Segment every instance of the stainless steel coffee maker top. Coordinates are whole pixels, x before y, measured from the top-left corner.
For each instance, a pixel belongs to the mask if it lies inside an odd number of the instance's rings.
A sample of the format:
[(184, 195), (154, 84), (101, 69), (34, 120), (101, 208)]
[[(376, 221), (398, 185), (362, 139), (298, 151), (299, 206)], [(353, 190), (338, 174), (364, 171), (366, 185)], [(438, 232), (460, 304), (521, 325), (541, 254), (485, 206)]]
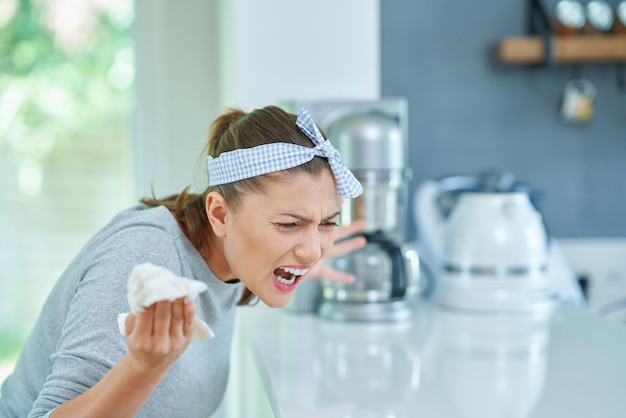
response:
[(341, 154), (344, 162), (361, 182), (365, 191), (362, 196), (347, 203), (347, 208), (342, 213), (342, 224), (348, 224), (357, 219), (365, 219), (369, 231), (384, 231), (393, 238), (403, 240), (405, 236), (405, 208), (406, 192), (403, 188), (410, 178), (411, 173), (406, 162), (407, 145), (404, 130), (398, 115), (375, 109), (366, 109), (343, 115), (334, 120), (327, 129), (328, 137)]
[(328, 136), (340, 152), (344, 163), (354, 171), (371, 170), (403, 170), (405, 166), (405, 147), (400, 125), (397, 117), (377, 110), (364, 110), (341, 117), (329, 125), (327, 132)]

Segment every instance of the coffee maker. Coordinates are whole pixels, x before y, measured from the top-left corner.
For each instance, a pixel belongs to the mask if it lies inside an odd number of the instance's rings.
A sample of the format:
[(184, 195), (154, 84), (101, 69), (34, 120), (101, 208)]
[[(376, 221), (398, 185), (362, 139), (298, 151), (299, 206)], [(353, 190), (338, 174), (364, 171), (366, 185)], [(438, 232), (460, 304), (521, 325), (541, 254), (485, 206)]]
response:
[(407, 116), (407, 101), (402, 98), (388, 98), (377, 101), (345, 101), (302, 103), (291, 103), (290, 110), (305, 106), (327, 134), (328, 138), (341, 154), (344, 163), (362, 183), (364, 191), (361, 196), (345, 201), (340, 217), (341, 225), (347, 225), (358, 219), (364, 219), (367, 226), (363, 234), (368, 244), (362, 249), (325, 261), (334, 269), (355, 274), (356, 280), (351, 284), (342, 284), (323, 280), (318, 314), (326, 319), (361, 321), (400, 321), (412, 318), (412, 297), (418, 293), (419, 275), (419, 259), (416, 248), (405, 240), (408, 185), (412, 175), (407, 162), (408, 141)]

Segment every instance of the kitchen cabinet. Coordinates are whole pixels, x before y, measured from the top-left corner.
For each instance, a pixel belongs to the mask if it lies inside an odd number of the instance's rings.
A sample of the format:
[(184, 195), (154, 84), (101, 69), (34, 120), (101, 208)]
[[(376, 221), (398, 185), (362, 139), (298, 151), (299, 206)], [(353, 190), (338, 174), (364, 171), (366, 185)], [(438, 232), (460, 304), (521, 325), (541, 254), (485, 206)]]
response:
[(225, 416), (247, 416), (289, 418), (360, 417), (405, 417), (426, 416), (431, 418), (500, 417), (546, 418), (555, 416), (605, 418), (622, 416), (626, 406), (623, 390), (626, 385), (626, 331), (623, 324), (603, 319), (586, 309), (563, 305), (557, 306), (552, 313), (538, 312), (533, 315), (509, 316), (487, 316), (442, 309), (418, 299), (413, 322), (389, 324), (335, 322), (322, 319), (313, 314), (300, 314), (258, 306), (238, 311), (236, 339), (233, 354), (233, 368), (227, 396), (222, 406)]

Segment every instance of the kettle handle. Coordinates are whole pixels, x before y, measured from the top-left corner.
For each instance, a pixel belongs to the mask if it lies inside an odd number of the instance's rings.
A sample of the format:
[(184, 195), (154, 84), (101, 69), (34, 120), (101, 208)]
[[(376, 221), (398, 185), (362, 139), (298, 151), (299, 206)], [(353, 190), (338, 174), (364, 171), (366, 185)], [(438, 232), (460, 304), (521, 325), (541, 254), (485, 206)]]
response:
[(408, 284), (407, 282), (405, 262), (401, 247), (396, 243), (385, 235), (382, 231), (378, 230), (370, 233), (364, 233), (358, 234), (366, 238), (368, 243), (378, 244), (389, 256), (391, 258), (392, 266), (392, 273), (391, 282), (392, 286), (390, 295), (391, 299), (397, 299), (405, 296)]
[(437, 200), (438, 196), (441, 192), (440, 184), (436, 181), (432, 180), (426, 180), (420, 184), (414, 196), (414, 218), (417, 229), (418, 240), (423, 244), (421, 249), (428, 260), (439, 260), (443, 252), (443, 243), (442, 239), (444, 227), (444, 219), (437, 206)]

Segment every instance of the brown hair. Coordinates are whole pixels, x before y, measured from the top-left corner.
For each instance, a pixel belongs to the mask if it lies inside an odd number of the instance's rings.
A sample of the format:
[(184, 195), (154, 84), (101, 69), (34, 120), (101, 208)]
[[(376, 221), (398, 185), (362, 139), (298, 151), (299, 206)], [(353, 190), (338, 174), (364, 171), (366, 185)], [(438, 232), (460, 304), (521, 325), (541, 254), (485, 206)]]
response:
[[(206, 151), (211, 157), (218, 157), (221, 153), (239, 149), (250, 148), (260, 145), (278, 142), (291, 143), (313, 148), (314, 144), (296, 125), (296, 116), (286, 112), (277, 106), (268, 106), (246, 113), (239, 109), (230, 109), (211, 124)], [(185, 234), (197, 249), (205, 246), (212, 231), (206, 212), (205, 204), (207, 195), (213, 191), (219, 192), (226, 200), (231, 208), (236, 211), (240, 207), (243, 196), (247, 193), (264, 192), (266, 182), (273, 174), (268, 174), (231, 183), (209, 187), (201, 194), (191, 193), (188, 186), (179, 194), (160, 199), (154, 197), (141, 199), (142, 203), (152, 207), (161, 205), (173, 212)], [(329, 167), (327, 160), (316, 156), (309, 162), (285, 171), (295, 174), (303, 172), (316, 176)], [(246, 288), (238, 305), (249, 304), (255, 296)]]

